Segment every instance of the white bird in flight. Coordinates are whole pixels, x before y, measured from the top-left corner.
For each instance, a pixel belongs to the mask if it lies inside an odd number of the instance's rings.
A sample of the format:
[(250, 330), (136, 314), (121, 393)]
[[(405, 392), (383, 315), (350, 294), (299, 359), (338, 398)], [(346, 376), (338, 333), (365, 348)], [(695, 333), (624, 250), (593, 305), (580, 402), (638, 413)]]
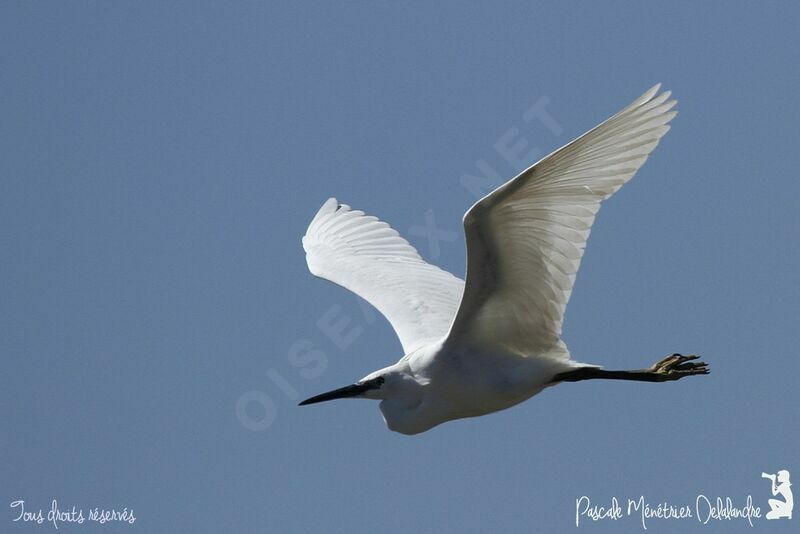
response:
[(389, 429), (404, 434), (418, 434), (449, 420), (478, 416), (509, 408), (556, 384), (591, 379), (613, 379), (661, 382), (709, 373), (706, 363), (695, 361), (698, 356), (674, 354), (643, 370), (612, 371), (574, 361), (561, 337), (563, 318), (589, 234), (600, 204), (634, 176), (669, 128), (668, 124), (675, 115), (669, 91), (660, 92), (660, 83), (603, 123), (554, 152), (478, 201), (463, 217), (467, 248), (466, 281), (424, 261), (415, 249), (386, 223), (331, 199), (325, 202), (308, 227), (303, 243), (310, 273), (349, 289), (375, 306), (389, 321), (400, 339), (405, 354), (397, 363), (374, 372), (351, 385), (309, 398), (299, 405), (349, 397), (380, 400), (380, 408)]

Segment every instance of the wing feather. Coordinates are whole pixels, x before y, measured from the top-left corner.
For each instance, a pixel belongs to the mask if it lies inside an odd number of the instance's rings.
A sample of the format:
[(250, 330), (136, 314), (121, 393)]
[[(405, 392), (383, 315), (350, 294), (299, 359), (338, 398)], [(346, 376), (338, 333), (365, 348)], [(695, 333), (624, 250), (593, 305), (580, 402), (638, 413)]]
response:
[(464, 220), (468, 254), (465, 292), (450, 334), (451, 340), (465, 337), (485, 343), (501, 345), (525, 355), (542, 354), (569, 357), (568, 350), (560, 338), (564, 314), (591, 228), (602, 201), (614, 193), (635, 174), (669, 128), (668, 124), (676, 115), (669, 91), (659, 93), (660, 85), (656, 85), (627, 107), (598, 126), (544, 158), (476, 203), (466, 214)]
[(312, 274), (349, 289), (375, 306), (390, 322), (397, 334), (406, 354), (447, 334), (451, 325), (463, 293), (464, 282), (448, 272), (425, 262), (414, 248), (385, 222), (342, 204), (331, 198), (325, 202), (310, 224), (303, 241), (308, 267)]

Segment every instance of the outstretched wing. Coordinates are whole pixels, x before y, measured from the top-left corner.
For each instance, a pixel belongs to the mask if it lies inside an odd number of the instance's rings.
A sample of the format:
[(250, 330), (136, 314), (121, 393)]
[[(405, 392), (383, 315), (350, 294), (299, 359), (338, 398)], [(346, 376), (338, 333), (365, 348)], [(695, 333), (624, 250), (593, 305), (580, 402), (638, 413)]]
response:
[(648, 91), (623, 110), (590, 131), (549, 155), (475, 204), (464, 217), (468, 257), (465, 293), (450, 335), (451, 339), (458, 336), (501, 345), (524, 354), (553, 354), (568, 357), (568, 351), (560, 338), (564, 313), (591, 228), (602, 201), (614, 193), (635, 174), (669, 128), (668, 123), (677, 113), (670, 110), (676, 102), (668, 100), (670, 92), (659, 93), (660, 84)]
[(342, 204), (331, 198), (326, 201), (310, 224), (303, 241), (308, 267), (312, 274), (333, 282), (352, 291), (372, 304), (388, 319), (398, 336), (406, 354), (428, 343), (443, 337), (449, 330), (463, 293), (464, 282), (448, 272), (425, 262), (411, 245), (386, 223)]

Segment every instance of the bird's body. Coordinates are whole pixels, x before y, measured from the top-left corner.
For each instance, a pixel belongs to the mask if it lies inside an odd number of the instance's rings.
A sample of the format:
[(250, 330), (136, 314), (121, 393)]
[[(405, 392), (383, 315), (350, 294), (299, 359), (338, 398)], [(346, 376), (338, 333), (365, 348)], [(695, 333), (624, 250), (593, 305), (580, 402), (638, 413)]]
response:
[(496, 347), (480, 347), (476, 345), (448, 345), (443, 339), (417, 350), (401, 359), (398, 363), (376, 373), (399, 372), (413, 380), (405, 383), (404, 394), (389, 397), (381, 401), (380, 408), (388, 427), (392, 430), (406, 434), (418, 434), (446, 421), (462, 418), (479, 416), (508, 408), (526, 400), (554, 383), (551, 378), (560, 373), (572, 370), (582, 365), (567, 359), (542, 356), (529, 357)]
[(390, 429), (406, 434), (418, 434), (448, 420), (478, 416), (508, 408), (559, 382), (601, 378), (660, 382), (708, 372), (704, 363), (691, 361), (697, 357), (673, 355), (646, 369), (635, 371), (610, 371), (574, 361), (560, 336), (564, 313), (586, 243), (600, 203), (632, 177), (668, 129), (674, 103), (657, 85), (615, 116), (545, 158), (476, 203), (463, 217), (468, 249), (466, 281), (425, 262), (405, 239), (383, 222), (329, 198), (311, 222), (303, 240), (310, 272), (350, 289), (367, 300), (388, 318), (402, 342), (405, 355), (394, 365), (378, 370), (352, 385), (307, 399), (302, 405), (345, 397), (381, 399), (380, 408)]

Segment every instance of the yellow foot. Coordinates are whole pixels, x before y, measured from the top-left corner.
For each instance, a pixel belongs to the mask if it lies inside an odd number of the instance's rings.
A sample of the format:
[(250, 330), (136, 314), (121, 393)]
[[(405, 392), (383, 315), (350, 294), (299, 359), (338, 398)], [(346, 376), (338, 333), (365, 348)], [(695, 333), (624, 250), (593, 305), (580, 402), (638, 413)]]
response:
[(659, 375), (659, 381), (670, 381), (679, 379), (688, 376), (709, 374), (710, 372), (706, 363), (701, 361), (695, 362), (700, 356), (694, 355), (682, 355), (676, 353), (661, 360), (647, 370), (653, 373)]

